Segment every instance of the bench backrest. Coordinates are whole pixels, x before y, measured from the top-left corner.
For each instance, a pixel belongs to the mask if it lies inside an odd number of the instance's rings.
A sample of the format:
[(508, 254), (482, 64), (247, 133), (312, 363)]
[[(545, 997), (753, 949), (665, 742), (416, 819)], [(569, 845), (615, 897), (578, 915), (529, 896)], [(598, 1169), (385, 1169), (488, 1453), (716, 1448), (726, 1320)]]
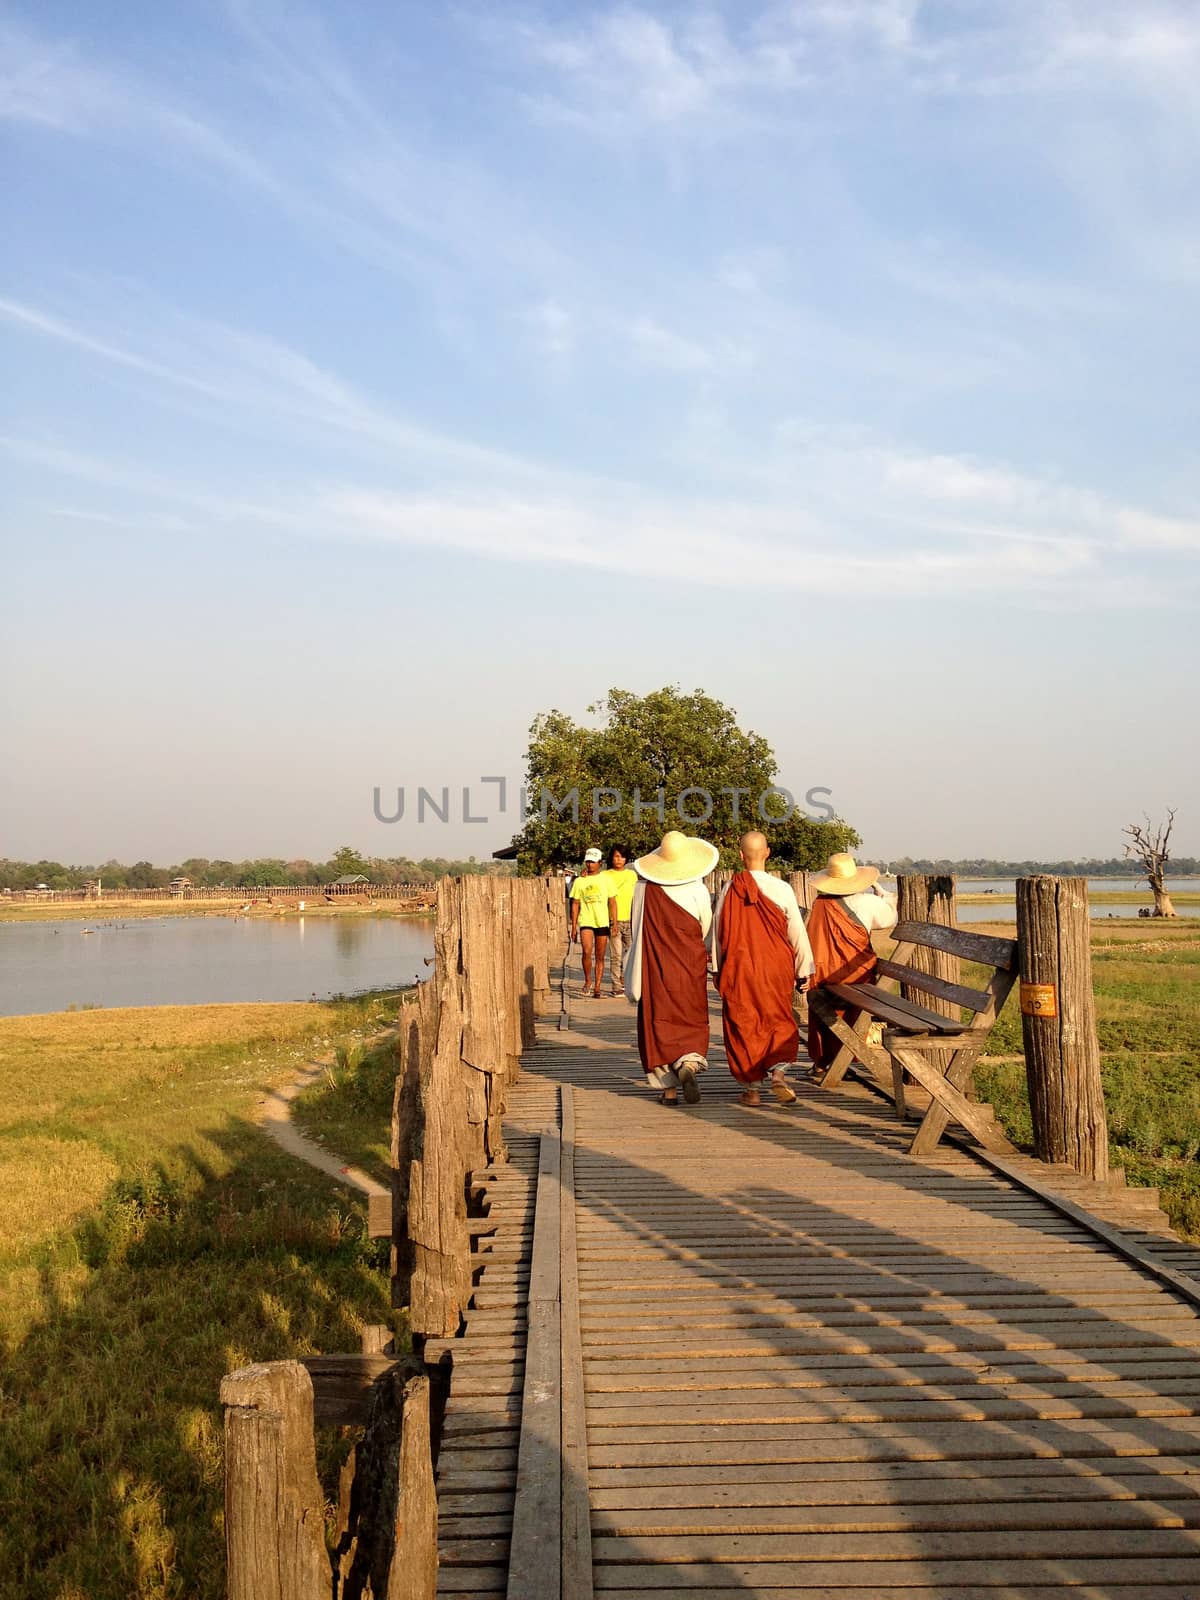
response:
[[(989, 1030), (1009, 994), (1018, 974), (1018, 942), (923, 922), (901, 920), (892, 931), (898, 945), (891, 959), (879, 959), (876, 970), (879, 978), (892, 980), (972, 1013), (968, 1026), (973, 1030)], [(915, 947), (937, 950), (993, 969), (984, 988), (978, 989), (924, 972), (908, 964)]]
[(922, 922), (901, 920), (893, 930), (893, 936), (899, 944), (912, 944), (935, 949), (984, 965), (1015, 973), (1018, 968), (1018, 941)]

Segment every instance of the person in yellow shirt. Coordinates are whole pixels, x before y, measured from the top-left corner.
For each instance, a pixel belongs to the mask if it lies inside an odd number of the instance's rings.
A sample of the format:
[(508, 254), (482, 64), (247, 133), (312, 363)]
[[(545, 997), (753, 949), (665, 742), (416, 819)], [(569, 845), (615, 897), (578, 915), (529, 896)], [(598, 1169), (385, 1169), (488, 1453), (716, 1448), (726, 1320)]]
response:
[(634, 890), (638, 881), (637, 873), (628, 864), (628, 852), (623, 846), (615, 845), (609, 851), (609, 870), (605, 875), (609, 881), (610, 891), (608, 910), (610, 929), (610, 961), (611, 993), (616, 997), (624, 994), (624, 961), (631, 944), (631, 915)]
[(572, 883), (570, 894), (571, 910), (571, 942), (580, 942), (584, 977), (583, 996), (599, 997), (610, 931), (609, 908), (609, 875), (602, 870), (602, 852), (593, 846), (585, 851), (583, 871)]

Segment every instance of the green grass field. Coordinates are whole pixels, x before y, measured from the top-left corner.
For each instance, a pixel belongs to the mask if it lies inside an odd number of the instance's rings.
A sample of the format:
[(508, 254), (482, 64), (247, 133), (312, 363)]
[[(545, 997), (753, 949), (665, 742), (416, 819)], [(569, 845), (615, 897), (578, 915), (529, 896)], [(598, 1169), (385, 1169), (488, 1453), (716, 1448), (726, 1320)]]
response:
[(216, 1600), (223, 1594), (222, 1453), (218, 1386), (223, 1373), (249, 1361), (358, 1348), (361, 1324), (390, 1320), (386, 1247), (367, 1240), (361, 1204), (274, 1147), (253, 1120), (265, 1090), (341, 1044), (343, 1059), (355, 1056), (355, 1042), (394, 1018), (395, 997), (335, 1004), (237, 1005), (110, 1010), (0, 1020), (0, 1062), (7, 1094), (0, 1115), (0, 1330), (6, 1354), (0, 1409), (0, 1597), (16, 1600)]
[[(1092, 934), (1093, 974), (1112, 1160), (1125, 1168), (1130, 1182), (1157, 1186), (1174, 1227), (1200, 1239), (1200, 953), (1200, 927), (1193, 923), (1097, 923)], [(992, 1102), (1011, 1139), (1028, 1146), (1031, 1130), (1023, 1061), (985, 1059), (975, 1075), (979, 1097)], [(988, 1044), (991, 1057), (1021, 1056), (1021, 1022), (1016, 994), (1012, 995)]]

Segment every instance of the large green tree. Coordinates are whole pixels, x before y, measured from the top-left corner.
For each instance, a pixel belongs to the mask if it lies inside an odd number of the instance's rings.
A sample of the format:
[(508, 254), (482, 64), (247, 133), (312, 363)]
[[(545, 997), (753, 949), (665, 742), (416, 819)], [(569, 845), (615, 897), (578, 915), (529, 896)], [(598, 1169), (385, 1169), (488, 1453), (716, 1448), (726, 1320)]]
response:
[(527, 819), (516, 840), (522, 872), (536, 872), (560, 863), (578, 862), (589, 845), (624, 844), (636, 855), (652, 849), (666, 829), (674, 827), (707, 838), (719, 847), (725, 865), (736, 861), (736, 840), (749, 827), (763, 827), (772, 845), (773, 865), (793, 871), (823, 865), (832, 852), (858, 844), (856, 831), (819, 804), (806, 808), (805, 796), (795, 795), (796, 807), (788, 816), (788, 800), (778, 789), (778, 764), (766, 738), (739, 726), (734, 710), (706, 693), (668, 686), (643, 696), (616, 688), (588, 711), (600, 724), (588, 728), (557, 709), (539, 715), (531, 725), (526, 774)]
[(239, 885), (255, 887), (284, 886), (288, 881), (285, 862), (276, 858), (265, 858), (241, 863), (237, 876)]
[(370, 864), (366, 858), (350, 846), (344, 845), (335, 850), (327, 865), (328, 876), (332, 878), (356, 875), (369, 876)]

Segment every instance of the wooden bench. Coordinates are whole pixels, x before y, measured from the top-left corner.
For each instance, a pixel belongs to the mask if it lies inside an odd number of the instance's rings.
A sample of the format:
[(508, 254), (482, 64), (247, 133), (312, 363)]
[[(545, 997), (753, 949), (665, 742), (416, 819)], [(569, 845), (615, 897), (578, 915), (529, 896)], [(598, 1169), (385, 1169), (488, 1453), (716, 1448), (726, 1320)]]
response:
[[(975, 1064), (1018, 975), (1017, 941), (920, 922), (904, 921), (893, 930), (897, 945), (889, 959), (879, 959), (874, 983), (825, 985), (809, 992), (810, 1010), (842, 1042), (821, 1084), (825, 1088), (834, 1088), (857, 1061), (895, 1102), (898, 1115), (905, 1116), (905, 1074), (926, 1090), (932, 1098), (908, 1153), (921, 1156), (934, 1150), (952, 1119), (968, 1130), (985, 1148), (1001, 1154), (1016, 1150), (995, 1124), (991, 1107), (968, 1099)], [(909, 964), (917, 947), (944, 952), (991, 968), (985, 987), (974, 988), (923, 972)], [(959, 1017), (944, 1015), (898, 993), (899, 984), (959, 1009)], [(882, 1048), (868, 1040), (872, 1023), (883, 1024)]]

